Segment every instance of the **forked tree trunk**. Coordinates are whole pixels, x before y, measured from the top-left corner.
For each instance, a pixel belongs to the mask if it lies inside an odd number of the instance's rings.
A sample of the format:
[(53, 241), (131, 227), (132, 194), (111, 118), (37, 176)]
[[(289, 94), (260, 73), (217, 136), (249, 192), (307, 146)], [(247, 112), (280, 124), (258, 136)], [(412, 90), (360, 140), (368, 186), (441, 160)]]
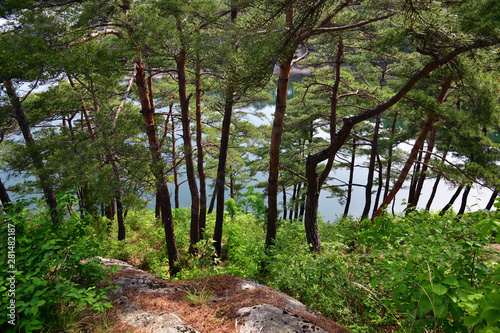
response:
[(413, 200), (414, 201), (410, 202), (411, 206), (416, 207), (418, 203), (422, 190), (426, 175), (426, 170), (427, 172), (429, 162), (431, 158), (434, 147), (437, 129), (433, 128), (429, 137), (428, 141), (428, 145), (426, 155), (425, 155), (421, 171), (415, 191)]
[[(334, 147), (335, 153), (331, 154), (325, 154), (325, 150), (309, 155), (306, 160), (306, 172), (307, 186), (304, 224), (305, 224), (306, 239), (312, 253), (321, 251), (321, 244), (317, 222), (317, 214), (319, 202), (319, 197), (322, 185), (326, 180), (331, 170), (336, 153), (341, 147), (342, 146)], [(347, 131), (336, 133), (337, 113), (338, 93), (341, 77), (341, 67), (344, 47), (342, 37), (339, 40), (335, 64), (335, 82), (332, 88), (330, 100), (330, 149), (335, 142), (342, 142), (341, 145), (343, 145), (349, 136), (352, 126)], [(323, 171), (319, 176), (317, 173), (317, 167), (319, 163), (326, 160), (328, 161)], [(344, 122), (344, 126), (348, 123)]]
[(53, 224), (59, 223), (60, 219), (57, 210), (57, 201), (52, 186), (50, 177), (46, 172), (43, 160), (35, 141), (32, 136), (29, 124), (26, 117), (19, 98), (15, 90), (12, 80), (6, 80), (4, 84), (8, 96), (14, 111), (14, 117), (17, 121), (23, 135), (31, 159), (35, 167), (37, 176), (41, 184)]
[(161, 215), (165, 233), (170, 274), (175, 275), (179, 270), (177, 264), (179, 260), (179, 256), (176, 244), (169, 193), (164, 173), (160, 145), (157, 134), (154, 116), (154, 109), (150, 101), (143, 67), (142, 60), (140, 59), (135, 63), (136, 73), (136, 83), (141, 104), (141, 111), (145, 124), (147, 137), (152, 158), (151, 169), (156, 181), (157, 192), (160, 197), (161, 203)]

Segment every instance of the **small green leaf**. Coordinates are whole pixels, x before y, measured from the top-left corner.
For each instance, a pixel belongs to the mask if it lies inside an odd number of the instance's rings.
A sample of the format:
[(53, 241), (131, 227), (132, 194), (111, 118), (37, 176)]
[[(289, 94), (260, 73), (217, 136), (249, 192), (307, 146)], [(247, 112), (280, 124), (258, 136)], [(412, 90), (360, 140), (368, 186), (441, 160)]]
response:
[(433, 292), (437, 295), (441, 296), (445, 294), (448, 290), (449, 289), (440, 283), (437, 283), (433, 285)]

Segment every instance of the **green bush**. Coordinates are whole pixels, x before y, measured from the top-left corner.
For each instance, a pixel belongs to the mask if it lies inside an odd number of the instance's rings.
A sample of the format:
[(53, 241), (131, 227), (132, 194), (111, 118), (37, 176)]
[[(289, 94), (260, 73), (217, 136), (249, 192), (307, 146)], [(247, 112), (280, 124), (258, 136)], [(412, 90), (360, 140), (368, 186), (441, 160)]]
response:
[[(0, 279), (0, 296), (3, 304), (8, 305), (15, 301), (15, 319), (4, 315), (0, 316), (0, 327), (3, 332), (28, 332), (44, 330), (53, 331), (67, 330), (72, 323), (67, 321), (68, 316), (89, 308), (101, 312), (112, 305), (108, 302), (104, 302), (108, 288), (96, 288), (94, 284), (106, 280), (105, 276), (109, 271), (100, 266), (96, 256), (101, 241), (93, 231), (91, 217), (80, 218), (75, 212), (56, 225), (52, 224), (50, 217), (44, 211), (32, 212), (33, 201), (20, 201), (10, 206), (5, 215), (1, 215), (1, 241), (2, 251), (9, 250), (1, 257), (10, 259), (4, 263), (9, 267), (2, 267), (2, 272), (13, 271), (9, 275), (1, 274)], [(71, 194), (58, 197), (59, 207), (71, 205)], [(59, 214), (63, 214), (61, 207)]]

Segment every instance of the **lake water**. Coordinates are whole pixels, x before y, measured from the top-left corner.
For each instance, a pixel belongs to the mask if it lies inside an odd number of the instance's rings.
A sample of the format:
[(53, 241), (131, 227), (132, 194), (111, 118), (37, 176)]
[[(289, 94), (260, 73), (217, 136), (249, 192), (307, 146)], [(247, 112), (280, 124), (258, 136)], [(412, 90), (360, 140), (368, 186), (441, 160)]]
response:
[[(332, 198), (326, 190), (322, 190), (319, 202), (319, 211), (325, 221), (335, 221), (341, 216), (344, 210), (344, 205), (339, 202), (338, 198)], [(467, 203), (468, 210), (477, 210), (485, 207), (492, 193), (492, 191), (475, 184), (470, 192)], [(432, 205), (431, 210), (440, 210), (446, 205), (455, 191), (455, 188), (451, 187), (442, 179)], [(359, 217), (364, 209), (365, 199), (365, 190), (363, 187), (355, 186), (352, 192), (352, 197), (349, 214), (355, 217)], [(254, 116), (249, 116), (251, 121), (257, 125), (266, 124), (272, 124), (272, 119), (274, 112), (274, 104), (260, 104), (259, 110), (265, 114), (264, 118), (258, 118)], [(408, 190), (409, 182), (406, 182), (404, 187), (400, 190), (395, 199), (395, 204), (394, 208), (395, 212), (399, 212), (403, 211), (405, 207), (404, 203), (408, 197)], [(429, 180), (424, 183), (423, 191), (418, 206), (420, 208), (425, 207), (431, 191), (434, 184), (434, 180)], [(190, 206), (190, 195), (187, 182), (180, 186), (179, 198), (181, 206)], [(6, 188), (24, 180), (23, 176), (8, 176), (5, 172), (0, 170), (0, 177), (6, 186)], [(354, 183), (363, 185), (366, 184), (368, 171), (367, 168), (356, 168), (354, 174)], [(348, 169), (336, 169), (331, 172), (330, 176), (343, 181), (347, 182), (349, 174)], [(455, 202), (453, 207), (457, 212), (461, 203), (461, 195)], [(412, 147), (406, 143), (399, 147), (409, 152)], [(267, 180), (268, 175), (262, 173), (259, 177), (258, 181), (263, 181)], [(357, 158), (356, 164), (360, 164), (366, 161), (367, 157), (361, 158)], [(14, 200), (19, 196), (9, 191), (12, 200)], [(210, 201), (212, 192), (207, 187), (208, 199)], [(292, 195), (291, 188), (287, 193), (287, 198), (290, 199)], [(337, 182), (330, 182), (331, 185), (337, 185), (341, 183)], [(171, 195), (173, 195), (173, 186), (170, 185)], [(372, 199), (372, 206), (375, 201), (375, 194)], [(227, 193), (225, 198), (229, 198), (229, 193)], [(392, 207), (388, 207), (390, 212)], [(282, 194), (280, 192), (279, 200)], [(150, 196), (148, 199), (153, 200)]]

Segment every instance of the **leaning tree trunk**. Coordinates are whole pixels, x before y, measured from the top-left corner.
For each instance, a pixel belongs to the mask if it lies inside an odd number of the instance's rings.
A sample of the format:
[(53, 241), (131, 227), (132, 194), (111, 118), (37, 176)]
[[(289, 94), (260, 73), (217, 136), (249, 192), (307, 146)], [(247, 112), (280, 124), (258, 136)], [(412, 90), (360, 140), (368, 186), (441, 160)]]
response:
[(16, 92), (11, 79), (4, 81), (4, 85), (8, 96), (14, 111), (14, 117), (18, 123), (22, 133), (31, 159), (36, 169), (36, 174), (40, 181), (44, 193), (45, 199), (49, 208), (51, 219), (54, 224), (58, 223), (60, 219), (57, 212), (57, 201), (51, 185), (51, 180), (45, 169), (44, 163), (35, 141), (32, 136), (30, 128), (19, 98)]
[(170, 197), (163, 168), (160, 143), (157, 135), (154, 114), (154, 109), (149, 97), (142, 60), (140, 59), (135, 63), (136, 73), (136, 83), (141, 104), (141, 110), (144, 120), (150, 149), (152, 158), (151, 169), (156, 181), (156, 188), (161, 201), (161, 216), (165, 232), (165, 236), (169, 261), (169, 270), (171, 275), (175, 275), (179, 270), (177, 264), (179, 260), (179, 256), (176, 244), (170, 199)]
[[(429, 131), (430, 131), (434, 123), (438, 120), (438, 116), (434, 114), (430, 114), (427, 119), (418, 138), (417, 138), (413, 147), (400, 175), (393, 188), (381, 205), (378, 209), (373, 216), (372, 220), (382, 214), (384, 209), (389, 205), (403, 184), (413, 163), (417, 156)], [(450, 76), (446, 78), (441, 90), (437, 98), (437, 103), (442, 104), (445, 98), (446, 94), (450, 87), (453, 77)]]
[[(438, 187), (442, 176), (440, 175), (438, 175), (432, 189), (431, 194), (427, 202), (425, 210), (428, 211), (429, 211), (433, 201), (437, 192)], [(443, 160), (445, 159), (448, 152), (448, 150), (447, 150), (446, 150), (443, 155)], [(448, 149), (450, 147), (446, 148)]]
[(492, 194), (488, 203), (485, 208), (485, 209), (490, 210), (493, 206), (499, 193), (498, 188), (499, 187), (495, 187), (495, 188)]
[(457, 215), (461, 215), (465, 213), (465, 208), (466, 210), (468, 196), (470, 192), (471, 188), (470, 186), (466, 186), (466, 187), (463, 194), (462, 199), (461, 206)]
[(443, 216), (448, 209), (452, 207), (453, 204), (459, 195), (463, 188), (463, 186), (459, 186), (453, 195), (450, 200), (441, 211), (440, 210), (439, 216)]

